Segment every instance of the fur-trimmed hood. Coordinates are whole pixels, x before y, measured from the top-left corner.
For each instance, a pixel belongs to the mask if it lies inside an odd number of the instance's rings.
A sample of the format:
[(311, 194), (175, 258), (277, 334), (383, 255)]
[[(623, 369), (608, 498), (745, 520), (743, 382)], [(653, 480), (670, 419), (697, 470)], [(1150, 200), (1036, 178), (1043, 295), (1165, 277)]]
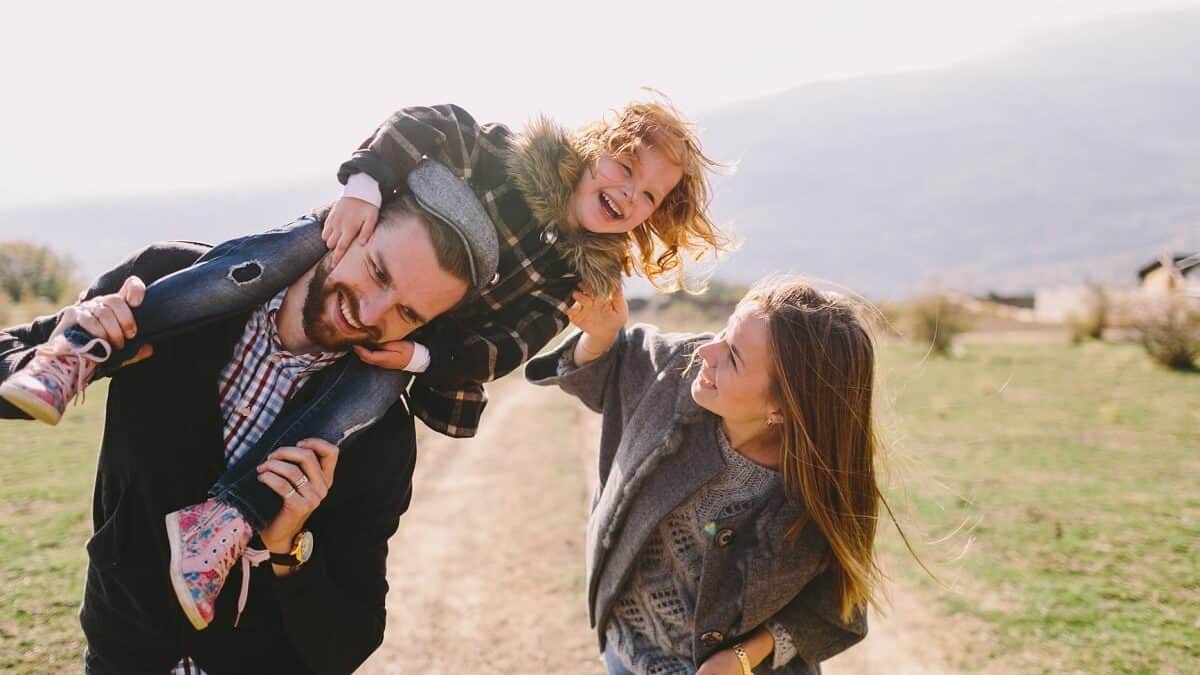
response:
[(588, 163), (575, 138), (565, 129), (544, 116), (532, 121), (521, 135), (515, 136), (506, 161), (507, 169), (513, 183), (527, 202), (534, 218), (558, 238), (554, 245), (564, 251), (580, 279), (582, 287), (599, 297), (606, 297), (619, 287), (622, 273), (630, 274), (632, 238), (627, 235), (596, 234), (568, 224), (565, 218), (570, 197)]

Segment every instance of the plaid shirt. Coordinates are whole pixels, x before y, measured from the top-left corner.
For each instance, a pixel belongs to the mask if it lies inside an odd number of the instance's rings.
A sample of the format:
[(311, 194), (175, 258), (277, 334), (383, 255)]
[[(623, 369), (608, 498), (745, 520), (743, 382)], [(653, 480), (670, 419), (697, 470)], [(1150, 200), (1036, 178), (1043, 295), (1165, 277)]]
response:
[(232, 466), (260, 439), (273, 422), (286, 402), (312, 374), (333, 363), (347, 352), (323, 352), (311, 354), (292, 354), (284, 349), (274, 320), (287, 292), (286, 287), (264, 305), (255, 310), (234, 350), (232, 359), (221, 371), (219, 382), (219, 396), (227, 465)]
[(384, 122), (339, 169), (339, 180), (344, 183), (353, 173), (366, 172), (378, 181), (385, 203), (405, 189), (405, 176), (424, 155), (437, 160), (468, 181), (487, 210), (499, 234), (500, 256), (497, 282), (474, 296), (459, 309), (438, 319), (413, 337), (431, 349), (430, 369), (415, 378), (410, 393), (413, 412), (432, 429), (453, 437), (473, 437), (487, 400), (482, 384), (507, 374), (532, 357), (567, 325), (565, 312), (578, 279), (552, 231), (534, 217), (524, 197), (511, 182), (505, 160), (514, 138), (508, 127), (498, 124), (478, 125), (470, 115), (454, 104), (401, 109)]
[[(312, 354), (292, 354), (284, 349), (275, 322), (278, 311), (287, 292), (285, 287), (276, 296), (253, 312), (234, 350), (232, 359), (221, 371), (219, 381), (219, 401), (222, 417), (227, 466), (232, 466), (258, 441), (275, 419), (285, 403), (311, 375), (339, 359), (346, 352), (324, 352)], [(204, 671), (186, 656), (171, 670), (170, 675), (205, 675)]]

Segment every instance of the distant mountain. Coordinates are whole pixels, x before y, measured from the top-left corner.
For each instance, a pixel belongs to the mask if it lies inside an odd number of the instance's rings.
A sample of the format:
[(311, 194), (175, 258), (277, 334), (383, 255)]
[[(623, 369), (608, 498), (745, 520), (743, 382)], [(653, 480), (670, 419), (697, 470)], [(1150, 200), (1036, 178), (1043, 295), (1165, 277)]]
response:
[(23, 239), (45, 243), (70, 254), (79, 262), (82, 277), (91, 278), (123, 259), (128, 254), (151, 242), (172, 239), (216, 243), (233, 237), (282, 225), (335, 198), (339, 189), (332, 171), (327, 180), (312, 179), (288, 186), (257, 189), (239, 188), (224, 191), (92, 200), (0, 210), (0, 240)]
[[(745, 245), (720, 265), (718, 275), (747, 282), (769, 271), (803, 272), (837, 281), (873, 296), (899, 297), (932, 282), (965, 290), (1013, 292), (1085, 279), (1133, 282), (1137, 268), (1163, 251), (1200, 250), (1200, 9), (1113, 19), (1051, 32), (1004, 55), (948, 69), (811, 84), (762, 99), (731, 105), (702, 118), (704, 146), (717, 158), (738, 160), (737, 173), (717, 182), (713, 209), (721, 221), (734, 223)], [(90, 275), (146, 242), (167, 237), (215, 240), (285, 222), (333, 195), (332, 178), (280, 188), (99, 202), (0, 211), (0, 238), (34, 238), (75, 254)]]
[(808, 85), (778, 95), (725, 108), (704, 118), (704, 143), (715, 156), (740, 160), (736, 174), (719, 184), (713, 208), (723, 221), (733, 221), (746, 243), (721, 269), (721, 274), (748, 281), (768, 270), (798, 271), (828, 278), (874, 295), (899, 296), (930, 282), (971, 290), (1021, 291), (1043, 285), (1094, 280), (1133, 282), (1139, 266), (1164, 250), (1200, 249), (1200, 10), (1110, 20), (1051, 33), (1002, 57), (940, 71), (891, 75)]

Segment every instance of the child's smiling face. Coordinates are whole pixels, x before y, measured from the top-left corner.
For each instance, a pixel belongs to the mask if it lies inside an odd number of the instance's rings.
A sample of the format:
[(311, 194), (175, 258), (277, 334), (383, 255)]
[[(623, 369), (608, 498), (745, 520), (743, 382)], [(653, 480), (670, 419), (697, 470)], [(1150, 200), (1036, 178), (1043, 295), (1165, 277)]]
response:
[(600, 234), (616, 234), (629, 232), (645, 221), (682, 178), (682, 167), (672, 162), (660, 151), (649, 145), (642, 145), (630, 156), (601, 155), (594, 166), (584, 171), (568, 202), (566, 220), (567, 224)]

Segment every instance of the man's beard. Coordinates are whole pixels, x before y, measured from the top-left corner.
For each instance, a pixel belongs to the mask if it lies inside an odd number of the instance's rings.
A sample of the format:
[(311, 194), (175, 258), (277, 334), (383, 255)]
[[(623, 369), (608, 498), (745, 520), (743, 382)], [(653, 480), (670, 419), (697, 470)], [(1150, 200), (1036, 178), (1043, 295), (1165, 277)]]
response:
[(373, 335), (355, 338), (346, 337), (326, 316), (328, 300), (340, 293), (347, 298), (348, 304), (353, 304), (353, 295), (344, 286), (337, 284), (327, 288), (328, 278), (332, 270), (332, 255), (326, 255), (315, 267), (312, 276), (309, 281), (302, 310), (303, 330), (307, 338), (324, 351), (343, 351), (355, 344), (368, 344), (372, 342)]

